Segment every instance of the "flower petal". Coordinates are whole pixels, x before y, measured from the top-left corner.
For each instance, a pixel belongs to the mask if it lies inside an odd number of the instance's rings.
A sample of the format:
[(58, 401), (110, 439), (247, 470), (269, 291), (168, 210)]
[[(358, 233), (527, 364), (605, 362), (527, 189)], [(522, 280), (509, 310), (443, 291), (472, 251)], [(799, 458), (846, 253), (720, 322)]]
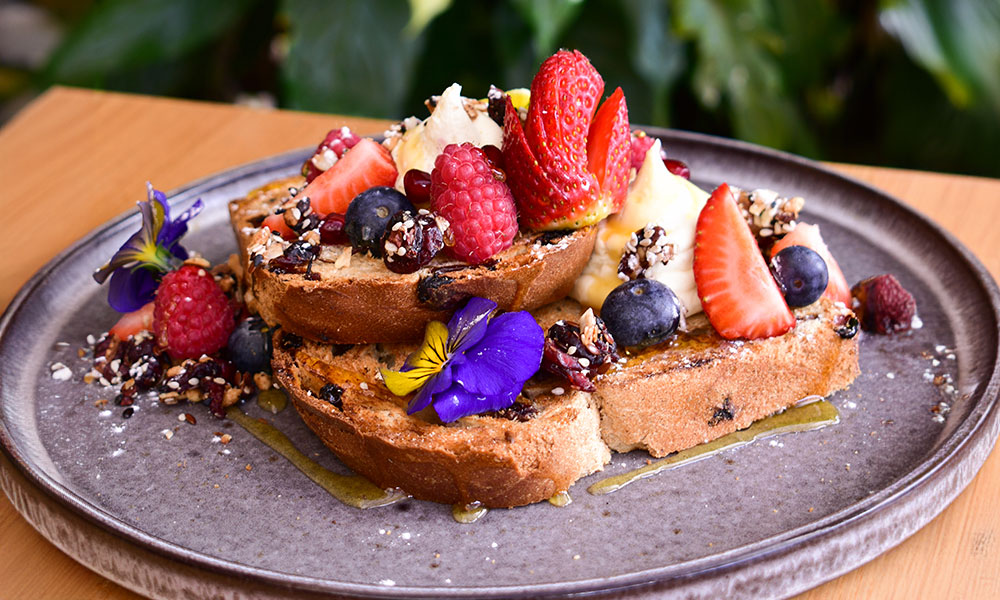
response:
[(513, 404), (521, 389), (514, 392), (494, 395), (476, 395), (469, 392), (456, 382), (445, 391), (434, 396), (434, 410), (443, 422), (452, 422), (462, 417), (505, 408)]
[(182, 247), (178, 245), (179, 239), (185, 235), (188, 229), (187, 222), (192, 218), (198, 215), (204, 208), (204, 204), (200, 198), (194, 204), (174, 220), (169, 220), (169, 209), (167, 209), (165, 222), (157, 237), (157, 243), (166, 248), (183, 260), (187, 254), (186, 250)]
[(528, 312), (515, 312), (501, 315), (491, 320), (485, 334), (480, 341), (466, 350), (464, 363), (455, 365), (454, 378), (472, 394), (487, 395), (507, 394), (512, 391), (519, 392), (525, 381), (536, 373), (541, 363), (544, 340), (544, 332)]
[(447, 327), (449, 333), (448, 340), (448, 350), (453, 354), (457, 354), (479, 341), (485, 333), (489, 319), (497, 307), (497, 303), (484, 298), (474, 297), (469, 299), (466, 305), (452, 316)]
[(446, 363), (440, 372), (427, 381), (420, 391), (411, 401), (407, 408), (407, 413), (412, 414), (426, 408), (434, 398), (435, 394), (441, 393), (452, 385), (452, 378), (450, 365)]
[(155, 292), (158, 286), (157, 276), (152, 271), (143, 268), (129, 269), (122, 268), (114, 271), (109, 284), (108, 297), (109, 305), (118, 312), (125, 313), (137, 310), (155, 298)]
[(425, 369), (433, 369), (436, 373), (449, 358), (447, 350), (448, 329), (441, 321), (430, 321), (426, 326), (424, 339), (420, 347), (407, 358), (403, 371), (420, 368)]

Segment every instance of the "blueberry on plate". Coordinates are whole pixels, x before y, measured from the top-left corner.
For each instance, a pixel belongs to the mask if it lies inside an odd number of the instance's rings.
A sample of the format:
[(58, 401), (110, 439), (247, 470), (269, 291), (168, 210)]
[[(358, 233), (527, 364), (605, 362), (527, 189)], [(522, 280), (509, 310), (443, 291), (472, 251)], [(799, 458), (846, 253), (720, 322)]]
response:
[(601, 317), (618, 345), (627, 347), (646, 346), (660, 342), (676, 332), (680, 322), (682, 309), (679, 299), (669, 287), (655, 280), (647, 279), (636, 279), (624, 283), (615, 288), (606, 298), (601, 308)]
[(407, 210), (413, 213), (417, 212), (412, 203), (401, 193), (390, 187), (381, 186), (371, 188), (357, 195), (351, 202), (346, 212), (344, 229), (353, 247), (359, 250), (370, 252), (376, 259), (382, 256), (381, 241), (388, 223), (393, 216), (400, 211)]
[(771, 260), (771, 271), (789, 307), (800, 307), (809, 305), (819, 299), (827, 288), (829, 277), (828, 268), (823, 258), (816, 251), (804, 246), (793, 245), (782, 249)]
[(270, 363), (272, 351), (271, 329), (261, 318), (254, 316), (246, 319), (239, 323), (230, 335), (227, 345), (229, 359), (238, 370), (242, 372), (253, 373), (270, 370)]

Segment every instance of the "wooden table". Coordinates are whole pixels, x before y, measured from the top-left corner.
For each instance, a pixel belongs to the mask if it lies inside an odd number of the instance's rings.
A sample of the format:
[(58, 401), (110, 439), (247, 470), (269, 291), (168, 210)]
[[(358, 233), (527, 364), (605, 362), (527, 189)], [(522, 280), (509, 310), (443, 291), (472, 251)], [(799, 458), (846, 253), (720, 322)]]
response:
[[(107, 220), (134, 207), (147, 179), (166, 191), (194, 179), (279, 152), (315, 144), (330, 127), (346, 124), (362, 135), (382, 132), (386, 122), (59, 88), (53, 88), (27, 107), (0, 131), (0, 207), (4, 215), (0, 247), (0, 307), (6, 307), (17, 290), (54, 255)], [(941, 516), (899, 546), (861, 568), (800, 596), (807, 599), (876, 598), (948, 598), (983, 599), (1000, 597), (1000, 512), (995, 508), (1000, 496), (1000, 452), (994, 451), (975, 480)], [(994, 277), (1000, 279), (1000, 236), (996, 236), (996, 223), (1000, 222), (1000, 180), (837, 164), (835, 169), (871, 183), (908, 203), (952, 232), (983, 261)], [(66, 599), (134, 599), (138, 596), (77, 564), (38, 534), (13, 508), (7, 498), (0, 493), (0, 598)]]

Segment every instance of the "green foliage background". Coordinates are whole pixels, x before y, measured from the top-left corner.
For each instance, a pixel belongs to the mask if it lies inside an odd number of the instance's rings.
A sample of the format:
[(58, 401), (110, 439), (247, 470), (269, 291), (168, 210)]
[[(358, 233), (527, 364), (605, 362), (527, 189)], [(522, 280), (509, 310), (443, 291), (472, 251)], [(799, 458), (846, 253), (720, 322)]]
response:
[(611, 88), (620, 84), (625, 90), (632, 122), (726, 135), (822, 159), (1000, 176), (1000, 0), (885, 0), (881, 2), (818, 0), (372, 0), (103, 0), (68, 18), (71, 30), (33, 81), (39, 88), (56, 83), (215, 100), (232, 100), (240, 93), (268, 93), (285, 108), (392, 118), (423, 113), (422, 101), (454, 81), (462, 82), (466, 95), (483, 96), (491, 83), (504, 87), (526, 87), (541, 60), (560, 47), (578, 48), (592, 60)]

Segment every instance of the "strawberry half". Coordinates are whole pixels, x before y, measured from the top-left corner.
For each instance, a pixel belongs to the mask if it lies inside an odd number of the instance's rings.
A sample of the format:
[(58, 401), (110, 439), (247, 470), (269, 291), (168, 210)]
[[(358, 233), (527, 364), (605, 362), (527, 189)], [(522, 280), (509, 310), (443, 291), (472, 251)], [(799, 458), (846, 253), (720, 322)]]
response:
[(784, 299), (728, 186), (722, 183), (712, 194), (699, 216), (696, 227), (693, 267), (697, 290), (707, 317), (717, 332), (726, 339), (753, 339), (777, 336), (789, 331), (795, 324), (795, 319)]
[(503, 152), (508, 184), (516, 200), (521, 221), (525, 227), (535, 230), (577, 228), (592, 224), (621, 209), (626, 197), (631, 145), (626, 102), (619, 87), (595, 114), (605, 83), (587, 58), (579, 52), (560, 51), (544, 62), (533, 80), (527, 119), (523, 127), (509, 101), (505, 116)]
[(150, 302), (135, 311), (123, 314), (115, 324), (109, 331), (110, 334), (123, 341), (136, 334), (144, 330), (151, 332), (154, 314), (154, 303)]
[(851, 289), (840, 267), (831, 254), (820, 234), (820, 229), (818, 225), (799, 223), (795, 228), (774, 244), (771, 250), (771, 258), (785, 247), (796, 245), (806, 246), (819, 254), (827, 264), (829, 276), (828, 285), (823, 296), (837, 302), (843, 302), (846, 306), (851, 307)]
[(327, 170), (321, 173), (299, 193), (305, 197), (310, 198), (312, 209), (321, 216), (334, 212), (344, 214), (354, 197), (361, 192), (376, 186), (393, 186), (397, 177), (397, 169), (389, 152), (380, 144), (368, 138), (362, 138)]

